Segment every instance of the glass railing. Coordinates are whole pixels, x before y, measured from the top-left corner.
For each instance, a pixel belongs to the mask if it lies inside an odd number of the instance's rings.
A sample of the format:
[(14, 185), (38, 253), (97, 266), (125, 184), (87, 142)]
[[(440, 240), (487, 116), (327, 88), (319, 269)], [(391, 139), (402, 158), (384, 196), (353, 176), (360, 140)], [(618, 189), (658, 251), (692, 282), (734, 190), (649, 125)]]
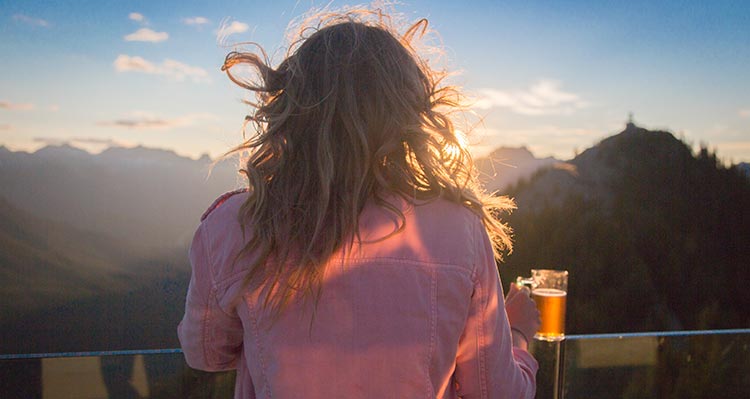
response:
[[(571, 335), (561, 343), (534, 342), (532, 349), (540, 364), (537, 398), (750, 398), (750, 329), (728, 330), (664, 332), (621, 334)], [(193, 370), (186, 366), (180, 349), (100, 352), (21, 354), (0, 354), (0, 398), (232, 398), (234, 385), (234, 372), (208, 373)]]
[(750, 398), (750, 329), (679, 331), (617, 334), (569, 335), (564, 342), (552, 343), (535, 341), (531, 349), (540, 364), (537, 398), (746, 398)]
[(66, 398), (107, 398), (111, 399), (132, 398), (233, 398), (235, 372), (211, 373), (194, 370), (187, 367), (180, 349), (140, 350), (125, 351), (0, 355), (0, 398), (40, 398), (45, 399)]

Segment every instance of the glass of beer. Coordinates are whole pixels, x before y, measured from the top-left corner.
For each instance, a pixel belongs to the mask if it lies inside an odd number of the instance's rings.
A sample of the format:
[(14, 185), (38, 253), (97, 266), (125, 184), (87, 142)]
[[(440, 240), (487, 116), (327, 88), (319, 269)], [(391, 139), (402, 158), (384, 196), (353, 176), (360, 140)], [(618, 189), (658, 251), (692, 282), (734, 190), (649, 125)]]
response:
[(535, 335), (535, 339), (547, 341), (560, 341), (565, 339), (565, 332), (566, 301), (567, 293), (568, 271), (539, 269), (532, 269), (530, 278), (517, 277), (516, 284), (529, 287), (531, 291), (531, 296), (536, 304), (541, 316), (541, 325), (539, 330)]

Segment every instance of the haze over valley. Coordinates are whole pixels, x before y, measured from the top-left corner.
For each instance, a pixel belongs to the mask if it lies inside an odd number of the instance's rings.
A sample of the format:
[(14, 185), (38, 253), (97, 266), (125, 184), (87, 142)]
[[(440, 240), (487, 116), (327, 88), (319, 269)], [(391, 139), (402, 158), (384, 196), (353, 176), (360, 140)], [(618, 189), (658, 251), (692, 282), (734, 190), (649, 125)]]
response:
[[(569, 332), (613, 332), (692, 328), (743, 327), (749, 325), (750, 299), (739, 283), (748, 280), (750, 229), (750, 177), (747, 164), (725, 165), (708, 149), (696, 151), (667, 131), (652, 131), (632, 126), (582, 152), (573, 159), (536, 158), (527, 148), (497, 148), (490, 157), (476, 160), (480, 176), (490, 190), (514, 196), (519, 210), (505, 217), (515, 230), (515, 250), (499, 268), (506, 284), (536, 266), (571, 270)], [(236, 159), (215, 164), (207, 157), (190, 159), (162, 149), (112, 147), (96, 155), (64, 145), (46, 147), (33, 153), (14, 152), (0, 146), (0, 291), (6, 299), (0, 306), (0, 353), (11, 353), (176, 347), (175, 326), (181, 317), (189, 274), (187, 247), (203, 211), (218, 195), (242, 185)], [(636, 308), (644, 311), (636, 320), (631, 317)], [(623, 312), (608, 312), (614, 305)]]

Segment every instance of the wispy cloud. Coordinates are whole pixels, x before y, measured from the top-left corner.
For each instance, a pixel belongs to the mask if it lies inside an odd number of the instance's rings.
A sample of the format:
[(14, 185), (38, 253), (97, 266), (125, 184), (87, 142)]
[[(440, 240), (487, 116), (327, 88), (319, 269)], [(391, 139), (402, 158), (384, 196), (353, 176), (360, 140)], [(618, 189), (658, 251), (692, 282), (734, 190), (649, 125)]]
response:
[(225, 39), (229, 36), (233, 34), (246, 32), (249, 28), (249, 25), (238, 21), (230, 21), (226, 20), (221, 23), (219, 28), (216, 32), (217, 36), (217, 40), (219, 43), (223, 43)]
[(197, 17), (183, 18), (182, 22), (187, 25), (192, 25), (199, 26), (207, 24), (210, 22), (207, 18), (199, 16), (195, 16)]
[(526, 115), (567, 115), (590, 105), (577, 94), (566, 92), (561, 89), (561, 82), (553, 80), (542, 79), (532, 84), (529, 88), (522, 90), (502, 90), (487, 88), (478, 90), (479, 98), (473, 106), (478, 109), (506, 108), (515, 113)]
[(113, 64), (117, 72), (136, 72), (166, 76), (179, 81), (182, 81), (188, 78), (195, 82), (210, 81), (207, 71), (202, 68), (188, 65), (172, 59), (166, 59), (160, 64), (156, 64), (138, 56), (131, 56), (120, 54)]
[(157, 66), (141, 57), (136, 56), (130, 57), (130, 56), (120, 54), (114, 62), (115, 69), (119, 72), (133, 71), (152, 74), (156, 74), (159, 73)]
[(177, 125), (168, 120), (160, 119), (154, 119), (143, 118), (139, 119), (119, 119), (112, 121), (101, 122), (97, 123), (99, 126), (118, 127), (133, 129), (168, 129), (176, 126)]
[(145, 21), (145, 17), (141, 14), (137, 12), (131, 12), (128, 16), (129, 19), (138, 22), (143, 22)]
[(110, 138), (104, 138), (82, 137), (75, 137), (70, 140), (75, 143), (86, 144), (91, 144), (111, 146), (117, 146), (122, 144), (118, 141)]
[(0, 131), (7, 131), (12, 130), (12, 126), (8, 124), (0, 124)]
[(12, 19), (29, 25), (43, 27), (48, 27), (50, 26), (49, 22), (43, 19), (31, 17), (23, 14), (15, 14)]
[(14, 103), (7, 101), (0, 100), (0, 109), (3, 109), (13, 111), (25, 111), (32, 110), (35, 108), (34, 104), (28, 103)]
[(34, 142), (39, 143), (71, 143), (92, 144), (111, 145), (115, 145), (120, 144), (114, 140), (109, 138), (89, 137), (72, 137), (68, 138), (46, 137), (34, 137)]
[(192, 126), (201, 121), (206, 120), (213, 120), (217, 118), (215, 115), (207, 113), (198, 113), (188, 114), (173, 118), (161, 118), (149, 112), (137, 111), (124, 118), (117, 119), (110, 121), (103, 121), (96, 124), (100, 126), (125, 128), (136, 130), (165, 130), (180, 127)]
[(167, 32), (157, 32), (152, 30), (148, 28), (141, 28), (135, 32), (128, 35), (124, 36), (124, 40), (129, 41), (149, 42), (156, 43), (167, 40), (169, 36)]
[(57, 146), (60, 145), (69, 145), (86, 150), (101, 150), (110, 147), (119, 147), (124, 146), (122, 142), (114, 140), (110, 138), (88, 137), (34, 137), (33, 141), (40, 144)]
[(741, 109), (738, 111), (738, 115), (742, 118), (750, 118), (750, 108), (744, 108), (746, 109)]

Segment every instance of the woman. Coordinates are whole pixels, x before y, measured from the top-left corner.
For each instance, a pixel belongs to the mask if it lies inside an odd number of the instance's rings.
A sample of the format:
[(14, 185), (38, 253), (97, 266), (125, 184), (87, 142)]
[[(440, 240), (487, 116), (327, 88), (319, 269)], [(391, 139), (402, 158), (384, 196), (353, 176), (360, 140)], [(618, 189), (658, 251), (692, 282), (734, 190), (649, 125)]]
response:
[[(532, 301), (513, 286), (505, 302), (495, 262), (511, 246), (509, 229), (496, 218), (514, 205), (510, 199), (485, 195), (478, 187), (471, 160), (446, 113), (458, 109), (458, 91), (440, 85), (442, 77), (414, 52), (413, 39), (425, 33), (426, 21), (421, 21), (399, 36), (380, 12), (359, 11), (319, 15), (315, 30), (304, 24), (299, 39), (276, 69), (255, 53), (229, 53), (223, 68), (232, 81), (258, 94), (252, 121), (258, 134), (234, 150), (250, 152), (245, 169), (250, 188), (222, 196), (204, 215), (189, 252), (193, 269), (184, 318), (177, 331), (189, 366), (210, 371), (237, 369), (236, 398), (367, 398), (534, 397), (537, 362), (527, 352), (528, 341), (539, 325), (539, 315)], [(258, 69), (259, 82), (243, 82), (229, 71), (239, 63)]]

